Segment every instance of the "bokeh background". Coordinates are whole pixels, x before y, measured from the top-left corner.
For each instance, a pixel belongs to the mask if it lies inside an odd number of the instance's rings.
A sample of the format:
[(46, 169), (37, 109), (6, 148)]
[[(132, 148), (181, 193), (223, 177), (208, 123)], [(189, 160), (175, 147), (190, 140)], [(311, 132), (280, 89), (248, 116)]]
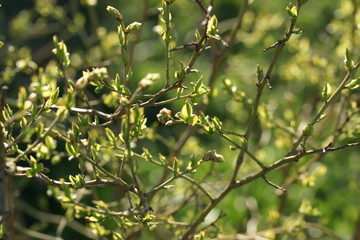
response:
[[(156, 0), (133, 1), (119, 0), (21, 0), (11, 1), (2, 0), (0, 10), (0, 40), (6, 44), (0, 51), (0, 84), (9, 86), (8, 105), (15, 107), (19, 86), (30, 86), (32, 76), (41, 68), (50, 68), (56, 65), (56, 58), (52, 51), (53, 47), (52, 36), (56, 35), (65, 42), (70, 53), (71, 65), (66, 71), (68, 77), (75, 80), (81, 77), (82, 71), (94, 67), (107, 67), (111, 79), (122, 70), (117, 34), (117, 22), (106, 12), (106, 6), (111, 5), (122, 13), (126, 24), (136, 21), (143, 22), (141, 31), (131, 36), (129, 48), (133, 72), (130, 87), (135, 89), (138, 82), (148, 73), (159, 73), (164, 80), (165, 51), (164, 44), (156, 30), (159, 23), (158, 12), (161, 2)], [(347, 0), (331, 1), (309, 0), (302, 9), (297, 26), (302, 28), (302, 33), (293, 36), (284, 49), (271, 80), (272, 89), (265, 91), (262, 102), (259, 122), (249, 146), (258, 158), (270, 164), (284, 156), (292, 145), (292, 138), (285, 129), (299, 135), (303, 127), (312, 119), (321, 103), (321, 91), (326, 81), (335, 88), (346, 74), (343, 62), (346, 47), (351, 49), (355, 57), (359, 55), (359, 31), (352, 28), (360, 22), (360, 14), (354, 15), (354, 1)], [(234, 191), (210, 214), (209, 222), (224, 213), (219, 222), (221, 231), (228, 234), (239, 233), (252, 233), (254, 226), (259, 232), (281, 225), (293, 230), (299, 218), (299, 209), (308, 203), (319, 212), (304, 216), (306, 221), (315, 222), (331, 230), (343, 239), (351, 239), (355, 232), (360, 216), (360, 152), (358, 147), (328, 154), (290, 185), (285, 196), (260, 180)], [(208, 104), (205, 114), (212, 116), (218, 116), (226, 129), (242, 133), (246, 127), (256, 90), (256, 74), (257, 64), (266, 69), (272, 58), (272, 50), (265, 52), (261, 51), (282, 38), (289, 24), (289, 18), (285, 10), (289, 2), (278, 0), (269, 1), (257, 0), (252, 2), (244, 17), (243, 25), (217, 76), (213, 92), (206, 99)], [(54, 215), (63, 216), (66, 212), (55, 199), (46, 195), (47, 187), (33, 180), (13, 177), (14, 200), (16, 208), (16, 219), (23, 227), (55, 236), (59, 226), (49, 221)], [(184, 159), (199, 155), (214, 148), (226, 158), (225, 163), (206, 165), (193, 176), (212, 187), (212, 194), (217, 193), (225, 184), (235, 160), (237, 153), (230, 150), (228, 144), (218, 138), (196, 132), (187, 142), (179, 155)], [(177, 0), (172, 7), (172, 47), (184, 45), (195, 40), (195, 29), (200, 29), (204, 14), (195, 2), (190, 0)], [(139, 143), (136, 148), (140, 150), (145, 146), (155, 155), (161, 153), (166, 156), (177, 142), (186, 126), (177, 125), (170, 128), (158, 124), (156, 115), (162, 107), (155, 107), (144, 110), (153, 136)], [(241, 1), (233, 0), (215, 1), (213, 12), (219, 20), (219, 35), (226, 38), (236, 20)], [(329, 109), (328, 117), (315, 130), (314, 136), (309, 140), (314, 148), (321, 148), (328, 144), (334, 130), (338, 108)], [(214, 59), (214, 51), (210, 49), (203, 53), (194, 66), (200, 72), (190, 76), (189, 81), (196, 81), (202, 74), (206, 85), (211, 73), (211, 65)], [(360, 140), (359, 111), (350, 120), (337, 140), (336, 146)], [(51, 177), (58, 179), (79, 172), (76, 162), (64, 159), (51, 165), (51, 159), (45, 165), (51, 169)], [(272, 172), (268, 177), (281, 185), (312, 157), (306, 157), (294, 166)], [(151, 165), (139, 162), (139, 170), (145, 186), (149, 188), (158, 182), (159, 170)], [(192, 53), (192, 46), (172, 52), (171, 73), (179, 69), (179, 61), (187, 62)], [(314, 227), (283, 239), (333, 239)], [(166, 197), (160, 195), (153, 201), (164, 201), (157, 211), (164, 209), (170, 199), (186, 193), (189, 187), (185, 182)], [(204, 205), (183, 208), (174, 215), (174, 219), (193, 219), (196, 211)], [(98, 198), (107, 202), (116, 201), (116, 195), (111, 187), (96, 189)], [(61, 235), (62, 239), (88, 239), (67, 226)], [(163, 229), (152, 235), (146, 232), (136, 235), (134, 239), (149, 239), (174, 230)], [(246, 161), (239, 177), (243, 177), (257, 169), (252, 163)], [(229, 79), (235, 89), (233, 96), (225, 93), (223, 79)], [(359, 90), (348, 99), (354, 109), (359, 109)], [(114, 109), (112, 102), (96, 105), (99, 110), (110, 112)], [(183, 102), (179, 101), (165, 106), (175, 113), (180, 110)], [(153, 93), (162, 88), (164, 82), (158, 81), (148, 91)], [(89, 89), (89, 96), (95, 102), (102, 98)], [(221, 43), (215, 42), (212, 49), (220, 49)], [(63, 80), (58, 79), (60, 87)], [(120, 126), (113, 126), (116, 131)], [(78, 222), (85, 224), (84, 219)]]

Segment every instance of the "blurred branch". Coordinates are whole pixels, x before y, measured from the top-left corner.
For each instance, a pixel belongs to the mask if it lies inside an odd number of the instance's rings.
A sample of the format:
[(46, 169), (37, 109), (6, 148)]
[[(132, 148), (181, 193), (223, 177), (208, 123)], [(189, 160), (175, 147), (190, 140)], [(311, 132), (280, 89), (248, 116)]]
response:
[(32, 238), (44, 240), (62, 240), (62, 238), (56, 237), (54, 237), (50, 235), (46, 234), (31, 230), (20, 225), (19, 223), (15, 222), (15, 228), (25, 235)]
[[(16, 203), (16, 207), (21, 210), (22, 210), (27, 214), (30, 216), (35, 218), (43, 222), (47, 222), (52, 223), (58, 225), (65, 217), (61, 215), (52, 214), (37, 210), (26, 202), (21, 200), (17, 200)], [(80, 223), (74, 220), (69, 221), (68, 219), (66, 222), (66, 226), (87, 237), (91, 239), (97, 239), (97, 236), (96, 236), (84, 226)]]

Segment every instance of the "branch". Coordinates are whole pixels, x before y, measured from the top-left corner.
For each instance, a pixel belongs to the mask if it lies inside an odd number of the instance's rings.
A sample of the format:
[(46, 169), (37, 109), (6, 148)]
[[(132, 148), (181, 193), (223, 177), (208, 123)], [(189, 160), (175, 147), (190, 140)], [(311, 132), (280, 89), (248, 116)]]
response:
[(110, 210), (106, 210), (93, 207), (81, 203), (70, 201), (65, 201), (62, 203), (67, 203), (76, 205), (84, 208), (93, 212), (95, 212), (107, 215), (118, 216), (128, 217), (135, 216), (144, 216), (147, 212), (152, 211), (152, 208), (149, 206), (147, 206), (141, 209), (127, 210), (118, 212)]
[[(40, 211), (34, 208), (26, 202), (25, 201), (17, 200), (16, 202), (16, 206), (17, 208), (22, 210), (25, 212), (30, 216), (39, 220), (42, 222), (46, 222), (51, 223), (58, 225), (65, 217), (60, 215), (53, 214)], [(97, 237), (88, 229), (85, 226), (78, 222), (74, 220), (70, 220), (66, 222), (66, 226), (91, 239), (96, 239)]]
[[(331, 103), (333, 103), (336, 98), (341, 94), (341, 92), (345, 87), (345, 86), (355, 73), (356, 71), (360, 66), (360, 62), (358, 62), (354, 67), (353, 69), (347, 71), (346, 76), (345, 76), (341, 83), (328, 100), (325, 102), (323, 104), (311, 123), (308, 124), (314, 126), (315, 125), (328, 107), (329, 107)], [(294, 144), (288, 154), (289, 155), (293, 154), (305, 137), (305, 133), (303, 132), (296, 142)]]
[(360, 142), (353, 142), (355, 143), (350, 143), (339, 147), (335, 147), (323, 148), (305, 151), (298, 152), (297, 154), (291, 156), (287, 156), (279, 160), (263, 170), (253, 174), (251, 174), (241, 180), (237, 181), (236, 182), (234, 186), (239, 187), (253, 181), (254, 180), (264, 176), (267, 173), (274, 170), (279, 168), (286, 164), (293, 162), (297, 162), (302, 158), (305, 156), (312, 155), (318, 153), (322, 153), (324, 154), (329, 152), (336, 151), (351, 147), (355, 147), (360, 146)]
[(265, 177), (267, 176), (263, 176), (263, 178), (265, 181), (265, 182), (271, 186), (284, 192), (288, 192), (287, 191), (286, 189), (275, 184), (270, 181)]

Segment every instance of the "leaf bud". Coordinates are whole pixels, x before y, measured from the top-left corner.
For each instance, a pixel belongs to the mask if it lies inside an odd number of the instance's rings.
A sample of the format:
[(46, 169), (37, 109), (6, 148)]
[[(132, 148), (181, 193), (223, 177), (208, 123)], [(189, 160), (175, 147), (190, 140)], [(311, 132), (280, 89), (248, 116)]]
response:
[(169, 125), (173, 123), (173, 121), (171, 122), (169, 121), (173, 119), (172, 118), (171, 114), (172, 114), (171, 110), (167, 109), (168, 108), (164, 108), (160, 110), (159, 114), (157, 114), (157, 118), (162, 124), (166, 124)]
[(134, 22), (130, 24), (126, 27), (125, 32), (128, 33), (135, 31), (140, 29), (142, 25), (143, 24), (138, 22)]
[(115, 8), (111, 6), (107, 6), (106, 10), (107, 10), (109, 14), (115, 18), (118, 22), (122, 22), (123, 21), (123, 17), (121, 13)]

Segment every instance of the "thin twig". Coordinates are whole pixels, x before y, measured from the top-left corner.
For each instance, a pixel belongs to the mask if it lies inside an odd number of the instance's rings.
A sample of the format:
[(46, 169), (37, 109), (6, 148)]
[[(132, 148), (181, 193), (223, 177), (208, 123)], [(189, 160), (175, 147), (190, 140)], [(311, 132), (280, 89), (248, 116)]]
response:
[(284, 192), (286, 192), (288, 191), (284, 188), (277, 185), (273, 183), (269, 180), (268, 180), (266, 176), (263, 176), (263, 178), (265, 181), (265, 182), (271, 186)]

